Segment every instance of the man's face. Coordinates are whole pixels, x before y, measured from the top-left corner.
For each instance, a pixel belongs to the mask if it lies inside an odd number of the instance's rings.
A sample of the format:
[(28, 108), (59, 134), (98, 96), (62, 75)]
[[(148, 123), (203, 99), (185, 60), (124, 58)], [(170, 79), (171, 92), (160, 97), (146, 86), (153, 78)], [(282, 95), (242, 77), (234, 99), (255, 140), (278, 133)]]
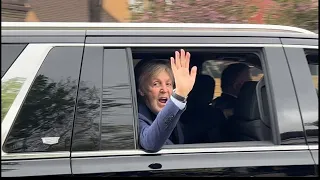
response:
[(144, 97), (146, 105), (154, 114), (158, 114), (164, 107), (166, 103), (169, 99), (173, 91), (173, 82), (168, 73), (164, 70), (163, 70), (153, 77), (149, 78), (149, 81), (141, 83), (147, 83), (141, 86), (146, 87), (144, 88), (139, 90), (140, 95)]
[(235, 83), (234, 84), (233, 88), (234, 88), (237, 94), (238, 95), (240, 91), (241, 88), (245, 82), (253, 80), (251, 78), (251, 74), (249, 69), (247, 70), (246, 70), (240, 73)]

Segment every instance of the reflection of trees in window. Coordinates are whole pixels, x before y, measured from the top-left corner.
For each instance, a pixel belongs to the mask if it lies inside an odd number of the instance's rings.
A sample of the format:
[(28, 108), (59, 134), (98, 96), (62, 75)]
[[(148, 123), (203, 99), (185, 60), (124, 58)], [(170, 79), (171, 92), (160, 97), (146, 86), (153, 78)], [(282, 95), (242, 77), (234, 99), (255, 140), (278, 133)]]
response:
[(127, 84), (117, 84), (119, 85), (111, 86), (104, 86), (103, 89), (103, 99), (102, 103), (103, 113), (109, 113), (113, 110), (110, 110), (110, 108), (114, 107), (118, 107), (121, 106), (122, 108), (126, 107), (127, 108), (131, 108), (132, 106), (131, 101), (130, 90), (130, 86)]
[(7, 113), (16, 97), (20, 90), (26, 78), (16, 77), (6, 81), (1, 84), (2, 85), (1, 90), (2, 90), (1, 95), (1, 121), (2, 121)]
[(318, 120), (316, 121), (315, 121), (311, 123), (304, 123), (305, 126), (317, 126), (318, 128), (318, 122), (319, 124)]
[[(56, 82), (43, 75), (39, 75), (35, 80), (17, 117), (5, 143), (4, 148), (7, 152), (25, 152), (58, 151), (69, 150), (70, 146), (70, 139), (74, 116), (74, 109), (77, 86), (77, 80), (67, 78)], [(41, 137), (60, 137), (59, 142), (56, 144), (51, 145), (42, 143)], [(82, 109), (87, 108), (87, 112), (90, 112), (96, 108), (89, 105), (82, 101)], [(95, 91), (87, 89), (88, 93), (93, 93)]]
[(77, 106), (77, 110), (74, 128), (74, 134), (72, 142), (72, 150), (96, 150), (100, 145), (99, 133), (100, 129), (100, 93), (101, 89), (94, 86), (88, 87), (86, 82), (81, 81), (79, 87), (78, 99)]
[(110, 150), (123, 149), (134, 149), (133, 126), (133, 120), (134, 120), (133, 116), (131, 94), (130, 89), (130, 85), (126, 83), (118, 84), (114, 86), (104, 86), (103, 90), (102, 111), (102, 127), (101, 148)]
[[(105, 150), (134, 149), (133, 128), (133, 117), (131, 96), (129, 84), (119, 84), (114, 86), (105, 86), (102, 91), (102, 109), (100, 109), (100, 88), (95, 88), (86, 90), (87, 87), (83, 87), (80, 84), (80, 89), (78, 97), (78, 104), (72, 146), (73, 151), (82, 151)], [(88, 112), (87, 106), (92, 107)], [(85, 107), (81, 106), (85, 103)]]

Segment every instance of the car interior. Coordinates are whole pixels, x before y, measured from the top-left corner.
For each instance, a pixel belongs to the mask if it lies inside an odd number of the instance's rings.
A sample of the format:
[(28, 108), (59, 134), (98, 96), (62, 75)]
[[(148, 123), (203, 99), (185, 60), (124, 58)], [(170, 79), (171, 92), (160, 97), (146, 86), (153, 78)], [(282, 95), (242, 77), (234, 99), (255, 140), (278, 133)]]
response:
[[(187, 104), (187, 108), (181, 116), (180, 121), (184, 128), (185, 140), (184, 144), (214, 143), (229, 142), (256, 141), (272, 142), (271, 124), (269, 113), (269, 108), (267, 98), (266, 88), (264, 80), (259, 52), (254, 50), (249, 51), (241, 49), (231, 49), (216, 48), (212, 49), (194, 48), (184, 49), (191, 53), (190, 68), (196, 65), (198, 69), (195, 84), (188, 97)], [(224, 68), (231, 63), (244, 63), (249, 65), (251, 72), (256, 75), (252, 80), (245, 83), (241, 89), (231, 116), (227, 116), (222, 110), (212, 106), (212, 102), (215, 98), (215, 91), (220, 88), (220, 83), (217, 83)], [(151, 60), (156, 59), (169, 59), (174, 56), (174, 51), (180, 49), (164, 48), (141, 48), (137, 49), (132, 49), (132, 53), (134, 65), (143, 59)], [(206, 62), (219, 62), (220, 67), (205, 67)]]
[(318, 73), (319, 69), (318, 71), (319, 66), (318, 51), (316, 50), (317, 51), (311, 50), (305, 50), (306, 56), (310, 70), (313, 80), (313, 82), (315, 86), (316, 92), (319, 98), (318, 87), (318, 79), (319, 71)]

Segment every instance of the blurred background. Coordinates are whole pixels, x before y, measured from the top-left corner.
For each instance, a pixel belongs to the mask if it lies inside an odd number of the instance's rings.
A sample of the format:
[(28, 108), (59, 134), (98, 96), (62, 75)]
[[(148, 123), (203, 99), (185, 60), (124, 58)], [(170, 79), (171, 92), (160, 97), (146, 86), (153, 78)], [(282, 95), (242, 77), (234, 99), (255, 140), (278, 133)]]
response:
[(306, 29), (318, 33), (318, 0), (1, 0), (2, 7), (1, 8), (2, 21), (13, 22), (109, 22), (170, 22), (213, 23), (241, 23), (264, 24), (289, 25)]

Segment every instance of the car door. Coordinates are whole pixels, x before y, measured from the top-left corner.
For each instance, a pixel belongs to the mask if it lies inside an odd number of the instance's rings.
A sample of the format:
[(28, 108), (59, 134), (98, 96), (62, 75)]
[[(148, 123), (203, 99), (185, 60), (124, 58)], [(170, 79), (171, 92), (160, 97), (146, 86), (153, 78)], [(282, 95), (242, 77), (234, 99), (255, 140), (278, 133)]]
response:
[[(15, 31), (14, 33), (9, 31), (4, 31), (2, 46), (7, 46), (2, 53), (2, 61), (9, 61), (6, 64), (8, 68), (2, 71), (1, 86), (2, 86), (1, 101), (2, 105), (1, 110), (1, 173), (3, 177), (23, 176), (71, 175), (70, 158), (71, 135), (73, 126), (75, 102), (76, 97), (83, 50), (84, 34), (77, 36), (75, 35), (72, 40), (58, 35), (51, 31), (47, 35), (48, 31), (36, 33), (32, 31), (24, 32)], [(18, 47), (27, 43), (22, 50), (16, 51)], [(53, 43), (47, 42), (51, 39), (56, 39)], [(9, 48), (9, 47), (19, 46), (16, 48)], [(65, 43), (68, 39), (70, 43)]]
[(308, 145), (310, 151), (316, 166), (316, 171), (318, 168), (319, 159), (318, 152), (319, 147), (318, 144), (318, 123), (319, 119), (318, 108), (319, 104), (318, 87), (318, 69), (319, 65), (318, 52), (318, 39), (313, 39), (281, 38), (282, 41), (293, 80), (298, 102), (299, 102), (300, 111)]
[[(223, 38), (214, 33), (205, 36), (187, 36), (183, 37), (157, 32), (148, 33), (147, 31), (133, 33), (114, 31), (92, 31), (87, 32), (81, 78), (84, 82), (82, 95), (80, 87), (72, 145), (71, 162), (73, 174), (81, 176), (211, 176), (314, 176), (314, 163), (305, 140), (297, 100), (284, 51), (279, 38), (263, 38), (249, 37), (244, 33), (242, 38), (237, 34), (227, 33)], [(262, 61), (265, 80), (266, 91), (269, 96), (264, 100), (268, 107), (264, 112), (272, 121), (272, 140), (268, 142), (256, 142), (197, 144), (164, 146), (162, 150), (155, 153), (149, 153), (140, 148), (138, 144), (138, 112), (136, 88), (134, 79), (133, 52), (136, 48), (143, 48), (142, 52), (153, 52), (158, 48), (177, 49), (182, 47), (191, 48), (213, 48), (214, 50), (228, 48), (224, 51), (240, 49), (244, 51), (257, 50)], [(82, 106), (95, 107), (91, 110), (81, 109), (79, 102), (87, 102)], [(89, 89), (95, 89), (96, 94), (85, 93)], [(121, 38), (114, 35), (121, 34)]]

